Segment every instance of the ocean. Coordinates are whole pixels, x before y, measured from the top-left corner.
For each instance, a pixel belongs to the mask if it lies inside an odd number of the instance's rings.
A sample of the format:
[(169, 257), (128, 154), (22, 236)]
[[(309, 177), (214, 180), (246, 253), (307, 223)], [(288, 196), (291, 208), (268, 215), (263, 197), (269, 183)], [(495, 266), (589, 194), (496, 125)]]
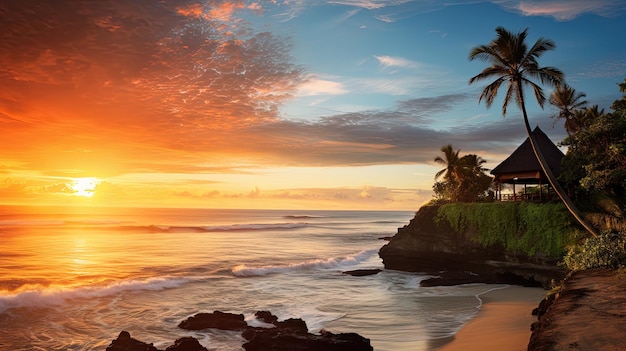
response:
[(254, 323), (254, 312), (268, 309), (280, 319), (303, 318), (312, 333), (325, 329), (334, 333), (355, 332), (369, 339), (376, 351), (435, 350), (476, 315), (481, 303), (479, 294), (502, 286), (477, 284), (448, 287), (419, 287), (426, 275), (387, 270), (372, 276), (354, 277), (341, 272), (356, 269), (384, 268), (377, 251), (386, 243), (381, 238), (393, 235), (414, 216), (410, 211), (336, 211), (94, 208), (33, 207), (3, 206), (0, 210), (0, 350), (104, 350), (122, 329), (130, 332), (132, 337), (164, 349), (182, 336), (195, 336), (208, 350), (241, 351), (244, 340), (238, 333), (213, 330), (185, 331), (176, 327), (180, 321), (199, 312), (219, 311), (244, 314), (249, 323)]

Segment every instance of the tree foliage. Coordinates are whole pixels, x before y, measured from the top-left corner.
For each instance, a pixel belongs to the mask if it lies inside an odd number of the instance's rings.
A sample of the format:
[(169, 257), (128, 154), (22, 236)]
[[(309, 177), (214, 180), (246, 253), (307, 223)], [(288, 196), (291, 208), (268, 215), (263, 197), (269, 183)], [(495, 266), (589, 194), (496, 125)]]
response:
[(555, 118), (553, 125), (559, 120), (563, 120), (566, 131), (570, 135), (578, 130), (578, 125), (576, 117), (576, 113), (582, 109), (587, 102), (584, 98), (587, 95), (581, 92), (576, 92), (576, 90), (567, 84), (561, 84), (554, 90), (550, 96), (549, 101), (550, 104), (558, 108), (559, 112), (552, 117)]
[(474, 154), (470, 154), (459, 157), (460, 150), (456, 150), (449, 144), (441, 148), (444, 157), (437, 156), (434, 161), (446, 167), (435, 174), (435, 180), (442, 179), (441, 181), (436, 181), (433, 186), (433, 190), (435, 194), (435, 199), (439, 201), (466, 202), (472, 202), (482, 200), (486, 198), (490, 187), (492, 183), (492, 177), (486, 174), (488, 170), (482, 166), (487, 161)]
[[(612, 106), (613, 112), (608, 114), (594, 106), (578, 112), (580, 125), (577, 131), (564, 140), (563, 144), (571, 147), (563, 161), (561, 180), (567, 183), (581, 187), (586, 192), (600, 191), (608, 194), (617, 199), (622, 199), (622, 206), (626, 195), (626, 94), (619, 100), (615, 101)], [(626, 78), (624, 83), (619, 85), (622, 92), (626, 91)]]
[(496, 27), (497, 36), (489, 44), (477, 46), (470, 51), (469, 60), (479, 59), (491, 65), (484, 69), (478, 74), (469, 80), (470, 84), (480, 81), (494, 79), (482, 91), (479, 102), (484, 99), (488, 108), (492, 105), (501, 87), (505, 85), (506, 91), (502, 107), (502, 115), (506, 115), (508, 105), (512, 100), (518, 105), (522, 113), (525, 128), (527, 132), (533, 152), (550, 184), (573, 217), (595, 237), (596, 231), (583, 217), (578, 209), (556, 178), (536, 141), (531, 129), (525, 105), (524, 89), (530, 87), (538, 104), (543, 108), (546, 98), (541, 87), (536, 81), (557, 87), (564, 83), (564, 75), (559, 69), (552, 67), (540, 67), (538, 60), (544, 53), (555, 48), (554, 42), (548, 39), (540, 38), (529, 48), (526, 42), (527, 36), (527, 29), (515, 34), (502, 27)]
[(615, 233), (606, 231), (597, 237), (588, 238), (582, 245), (572, 246), (563, 260), (564, 265), (569, 269), (574, 270), (581, 270), (593, 268), (611, 268), (613, 269), (626, 267), (626, 235), (622, 233)]

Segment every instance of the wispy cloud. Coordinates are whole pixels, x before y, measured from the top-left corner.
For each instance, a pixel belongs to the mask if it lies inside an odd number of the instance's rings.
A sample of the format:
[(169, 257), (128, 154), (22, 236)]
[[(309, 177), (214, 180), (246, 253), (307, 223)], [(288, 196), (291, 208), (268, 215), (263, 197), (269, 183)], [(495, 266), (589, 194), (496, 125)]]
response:
[(586, 0), (546, 0), (542, 1), (518, 0), (492, 0), (492, 2), (501, 6), (506, 9), (520, 13), (526, 16), (543, 16), (552, 17), (559, 21), (569, 21), (583, 14), (590, 13), (605, 17), (611, 17), (622, 14), (626, 11), (626, 3), (621, 0), (596, 0), (592, 1)]
[(370, 10), (380, 9), (382, 8), (395, 6), (414, 1), (415, 0), (331, 0), (327, 2), (330, 4), (334, 4), (350, 6), (358, 7)]
[(374, 56), (382, 66), (387, 67), (395, 67), (410, 68), (414, 68), (418, 66), (418, 63), (404, 58), (399, 57), (383, 56)]
[(325, 79), (321, 79), (314, 76), (311, 76), (304, 82), (298, 87), (297, 94), (299, 96), (331, 95), (340, 95), (348, 93), (348, 91), (345, 86), (341, 83), (336, 81)]

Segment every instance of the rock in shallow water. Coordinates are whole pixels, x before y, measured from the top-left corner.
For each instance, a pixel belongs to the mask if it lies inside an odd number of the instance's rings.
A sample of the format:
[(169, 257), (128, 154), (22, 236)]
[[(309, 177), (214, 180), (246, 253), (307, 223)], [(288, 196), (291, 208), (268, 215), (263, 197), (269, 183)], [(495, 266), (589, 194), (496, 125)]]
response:
[(243, 314), (238, 314), (226, 313), (218, 311), (214, 311), (213, 313), (199, 313), (182, 321), (179, 325), (180, 328), (188, 330), (198, 330), (210, 328), (225, 330), (242, 330), (247, 327), (247, 323), (245, 322)]
[(122, 331), (116, 339), (112, 341), (110, 345), (106, 349), (106, 351), (158, 351), (158, 349), (151, 344), (148, 344), (135, 339), (131, 338), (130, 333), (126, 331)]
[(356, 270), (344, 271), (343, 274), (346, 274), (354, 276), (365, 276), (374, 275), (379, 273), (383, 270), (379, 269), (358, 269)]
[[(270, 328), (251, 327), (247, 325), (243, 315), (233, 314), (216, 311), (212, 313), (199, 313), (181, 322), (178, 327), (190, 330), (197, 330), (211, 328), (226, 330), (241, 330), (244, 338), (249, 341), (242, 346), (247, 351), (373, 351), (370, 340), (355, 333), (344, 333), (336, 334), (322, 330), (319, 335), (309, 333), (305, 320), (297, 318), (291, 318), (281, 321), (269, 311), (258, 311), (255, 315), (259, 320), (275, 326)], [(107, 347), (106, 351), (160, 351), (152, 345), (133, 339), (127, 331), (122, 331), (117, 338)], [(184, 337), (177, 340), (173, 345), (168, 347), (165, 351), (207, 351), (194, 337)]]

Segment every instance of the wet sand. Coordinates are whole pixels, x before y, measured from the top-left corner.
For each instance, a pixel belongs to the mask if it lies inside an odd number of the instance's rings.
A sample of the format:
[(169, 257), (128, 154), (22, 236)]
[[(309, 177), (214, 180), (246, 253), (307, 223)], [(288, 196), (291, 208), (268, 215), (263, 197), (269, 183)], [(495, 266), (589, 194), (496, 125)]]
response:
[(436, 350), (439, 351), (476, 351), (493, 350), (526, 351), (528, 346), (531, 333), (530, 328), (531, 324), (537, 320), (536, 316), (531, 315), (532, 311), (546, 295), (547, 291), (540, 288), (530, 288), (515, 286), (510, 286), (505, 288), (491, 291), (480, 296), (483, 303), (476, 317), (463, 327), (455, 336), (451, 342)]

